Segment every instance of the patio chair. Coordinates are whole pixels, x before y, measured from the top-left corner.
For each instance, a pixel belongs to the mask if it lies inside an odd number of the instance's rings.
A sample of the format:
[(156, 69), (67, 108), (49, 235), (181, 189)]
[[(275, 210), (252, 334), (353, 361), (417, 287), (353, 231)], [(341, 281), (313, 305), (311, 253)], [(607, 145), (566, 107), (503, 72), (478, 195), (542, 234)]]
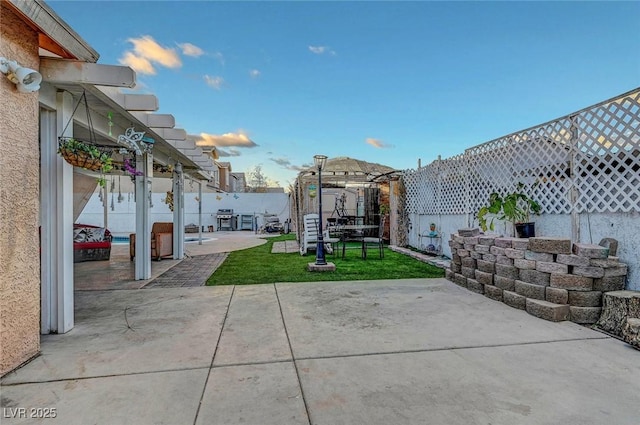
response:
[[(318, 237), (318, 226), (319, 218), (318, 214), (308, 214), (303, 217), (304, 228), (300, 245), (300, 255), (306, 255), (310, 249), (315, 251), (317, 247)], [(335, 253), (334, 245), (340, 242), (338, 238), (331, 237), (329, 231), (327, 230), (323, 232), (323, 240), (326, 252), (330, 254)]]
[[(159, 261), (163, 258), (169, 257), (173, 257), (173, 222), (156, 222), (152, 224), (151, 241), (151, 258)], [(135, 255), (135, 250), (136, 234), (130, 234), (130, 258), (132, 262)]]
[(386, 216), (382, 216), (380, 220), (379, 228), (377, 237), (362, 237), (362, 255), (365, 260), (367, 256), (367, 247), (377, 247), (379, 251), (380, 259), (384, 258), (384, 247), (383, 236)]

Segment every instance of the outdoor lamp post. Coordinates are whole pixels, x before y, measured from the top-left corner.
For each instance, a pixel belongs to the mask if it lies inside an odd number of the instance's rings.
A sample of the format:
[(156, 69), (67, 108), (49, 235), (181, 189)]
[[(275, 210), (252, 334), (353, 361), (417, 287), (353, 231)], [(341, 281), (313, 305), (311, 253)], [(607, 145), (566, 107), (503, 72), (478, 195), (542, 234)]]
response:
[(316, 251), (316, 265), (328, 265), (325, 258), (324, 245), (322, 223), (323, 222), (322, 211), (322, 193), (321, 170), (325, 167), (327, 156), (323, 155), (314, 155), (314, 163), (317, 168), (318, 172), (318, 189), (319, 211), (319, 216), (318, 235)]

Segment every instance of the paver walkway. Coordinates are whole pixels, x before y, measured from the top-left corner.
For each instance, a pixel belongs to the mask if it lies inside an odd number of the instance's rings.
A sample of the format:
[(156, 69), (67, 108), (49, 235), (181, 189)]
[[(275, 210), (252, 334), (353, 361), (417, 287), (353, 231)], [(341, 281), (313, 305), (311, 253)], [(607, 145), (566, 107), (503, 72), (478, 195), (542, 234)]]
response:
[(202, 255), (187, 257), (178, 264), (147, 284), (142, 288), (168, 288), (185, 287), (204, 286), (207, 280), (211, 275), (224, 261), (227, 257), (229, 253), (215, 253), (217, 254)]
[(286, 240), (288, 241), (273, 242), (272, 249), (271, 253), (299, 253), (299, 243), (295, 240)]

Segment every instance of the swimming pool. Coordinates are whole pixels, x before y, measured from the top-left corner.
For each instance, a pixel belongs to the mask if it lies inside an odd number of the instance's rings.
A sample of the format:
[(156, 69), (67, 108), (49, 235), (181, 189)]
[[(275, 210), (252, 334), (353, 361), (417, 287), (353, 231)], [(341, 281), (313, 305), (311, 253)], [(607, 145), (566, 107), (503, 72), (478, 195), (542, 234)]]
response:
[[(130, 240), (129, 236), (112, 236), (112, 243), (115, 244), (129, 244), (129, 240)], [(185, 240), (186, 243), (198, 242), (200, 238), (196, 237), (186, 237)], [(218, 238), (204, 237), (202, 239), (203, 242), (216, 240)]]

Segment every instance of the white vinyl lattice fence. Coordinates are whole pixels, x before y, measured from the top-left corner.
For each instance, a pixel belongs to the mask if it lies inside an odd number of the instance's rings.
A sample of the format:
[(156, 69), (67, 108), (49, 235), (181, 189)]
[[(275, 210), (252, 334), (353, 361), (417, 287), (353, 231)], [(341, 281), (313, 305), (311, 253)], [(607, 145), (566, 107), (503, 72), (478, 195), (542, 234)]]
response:
[(417, 170), (404, 170), (402, 177), (406, 190), (406, 208), (408, 213), (434, 215), (475, 214), (487, 201), (492, 191), (504, 195), (513, 191), (518, 183), (523, 183), (527, 192), (541, 204), (543, 214), (558, 214), (593, 212), (640, 212), (640, 88), (620, 96), (550, 122), (502, 137), (468, 149), (462, 154), (448, 159), (438, 160)]

